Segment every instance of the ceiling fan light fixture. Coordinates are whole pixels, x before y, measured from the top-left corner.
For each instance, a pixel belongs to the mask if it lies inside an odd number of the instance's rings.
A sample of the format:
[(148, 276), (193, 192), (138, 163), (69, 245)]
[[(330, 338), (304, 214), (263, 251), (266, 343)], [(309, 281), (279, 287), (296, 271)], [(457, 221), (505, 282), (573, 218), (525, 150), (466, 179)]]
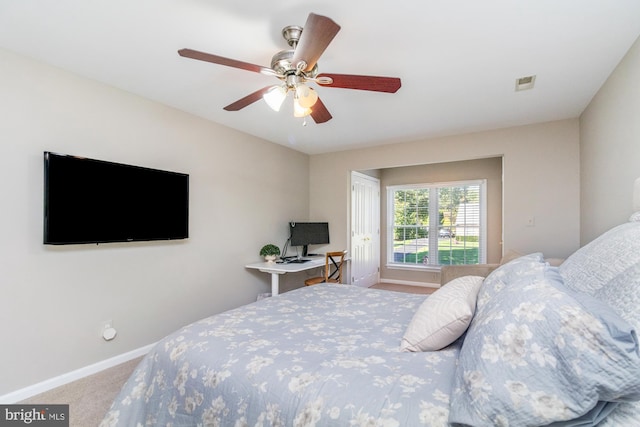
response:
[(315, 90), (306, 85), (302, 84), (298, 84), (296, 87), (296, 98), (299, 104), (303, 108), (310, 108), (318, 101), (318, 96)]
[(293, 107), (294, 105), (294, 117), (305, 117), (311, 114), (312, 111), (311, 108), (301, 106), (297, 98), (294, 98)]
[(284, 86), (272, 86), (263, 96), (264, 100), (270, 108), (277, 112), (280, 110), (281, 106), (285, 99), (287, 94), (287, 88)]

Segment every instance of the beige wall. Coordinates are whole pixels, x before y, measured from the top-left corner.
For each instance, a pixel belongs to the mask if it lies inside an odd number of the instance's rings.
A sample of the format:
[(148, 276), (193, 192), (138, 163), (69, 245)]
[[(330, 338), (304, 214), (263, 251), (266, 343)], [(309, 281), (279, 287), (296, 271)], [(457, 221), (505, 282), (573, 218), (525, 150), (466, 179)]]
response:
[[(487, 262), (496, 263), (500, 261), (502, 253), (502, 158), (497, 156), (492, 158), (422, 165), (381, 169), (381, 231), (381, 276), (387, 280), (414, 282), (425, 281), (425, 273), (420, 271), (387, 267), (386, 263), (387, 253), (387, 233), (385, 232), (387, 213), (387, 200), (386, 187), (393, 185), (446, 182), (480, 179), (487, 179), (487, 208), (488, 212), (487, 229)], [(433, 281), (439, 282), (436, 275)]]
[(632, 194), (634, 180), (640, 176), (640, 80), (640, 39), (638, 39), (580, 117), (581, 150), (581, 243), (586, 244), (603, 232), (627, 220), (632, 212)]
[[(308, 156), (194, 117), (166, 107), (0, 50), (0, 140), (2, 145), (0, 191), (2, 203), (0, 226), (1, 293), (0, 300), (0, 396), (33, 384), (147, 345), (189, 322), (255, 300), (258, 293), (270, 291), (269, 275), (244, 269), (245, 264), (259, 260), (258, 251), (263, 244), (272, 242), (282, 247), (288, 233), (287, 220), (308, 217)], [(43, 180), (43, 154), (46, 150), (181, 172), (190, 173), (190, 238), (185, 241), (48, 247), (42, 244)], [(117, 339), (106, 343), (100, 336), (101, 322), (110, 318), (118, 332)]]
[[(567, 120), (384, 146), (310, 156), (310, 217), (331, 221), (332, 226), (332, 248), (349, 247), (348, 225), (350, 196), (349, 185), (350, 171), (374, 170), (402, 166), (428, 164), (493, 157), (503, 157), (503, 226), (504, 248), (525, 252), (542, 251), (547, 257), (565, 257), (579, 247), (579, 142), (578, 119)], [(529, 218), (535, 218), (535, 227), (527, 226)], [(433, 277), (426, 277), (425, 282), (433, 281)]]

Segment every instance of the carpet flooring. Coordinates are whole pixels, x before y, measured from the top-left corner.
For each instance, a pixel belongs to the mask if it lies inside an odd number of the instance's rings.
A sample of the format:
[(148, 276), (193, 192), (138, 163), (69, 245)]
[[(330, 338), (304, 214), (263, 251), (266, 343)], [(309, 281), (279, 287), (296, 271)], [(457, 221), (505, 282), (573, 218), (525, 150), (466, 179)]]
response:
[(81, 379), (32, 397), (18, 403), (31, 404), (69, 404), (69, 427), (97, 427), (126, 380), (131, 374), (142, 358), (140, 357)]
[[(69, 404), (70, 427), (98, 427), (108, 409), (123, 385), (142, 358), (137, 358), (122, 364), (32, 397), (18, 403), (35, 404)], [(382, 283), (371, 286), (371, 288), (400, 292), (423, 294), (430, 294), (438, 288)]]

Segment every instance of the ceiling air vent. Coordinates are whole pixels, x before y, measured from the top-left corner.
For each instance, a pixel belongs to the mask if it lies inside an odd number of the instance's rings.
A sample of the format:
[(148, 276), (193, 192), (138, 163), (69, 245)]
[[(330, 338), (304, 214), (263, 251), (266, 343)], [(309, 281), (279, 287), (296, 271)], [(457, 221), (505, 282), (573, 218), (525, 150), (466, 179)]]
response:
[(537, 76), (533, 75), (532, 76), (528, 76), (517, 78), (516, 81), (515, 90), (518, 91), (533, 89), (536, 77)]

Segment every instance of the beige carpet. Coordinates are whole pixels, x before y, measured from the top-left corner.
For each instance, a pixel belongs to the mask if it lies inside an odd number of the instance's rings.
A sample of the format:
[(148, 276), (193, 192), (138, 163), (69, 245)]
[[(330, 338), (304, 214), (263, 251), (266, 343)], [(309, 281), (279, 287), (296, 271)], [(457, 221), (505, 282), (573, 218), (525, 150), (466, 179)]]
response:
[[(19, 403), (38, 404), (70, 404), (70, 427), (97, 427), (125, 382), (142, 358), (138, 358), (71, 383), (65, 385), (25, 400)], [(371, 287), (371, 288), (402, 292), (422, 294), (431, 294), (436, 288), (381, 283)]]
[(30, 404), (69, 404), (69, 411), (70, 427), (97, 427), (123, 385), (142, 358), (136, 359), (62, 386), (20, 402)]

